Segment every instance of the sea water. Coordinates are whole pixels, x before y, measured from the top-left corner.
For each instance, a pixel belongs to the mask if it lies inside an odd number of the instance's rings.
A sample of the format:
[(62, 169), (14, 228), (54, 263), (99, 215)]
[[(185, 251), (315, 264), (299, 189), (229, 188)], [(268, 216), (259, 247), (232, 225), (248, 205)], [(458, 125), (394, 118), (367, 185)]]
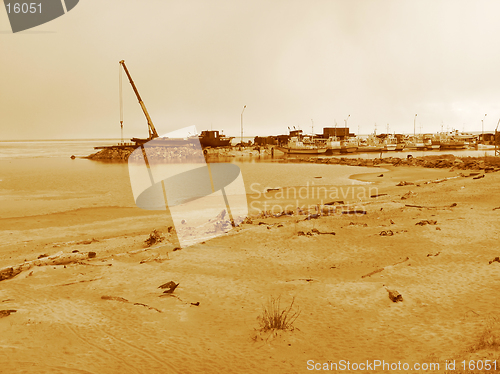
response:
[[(70, 155), (85, 156), (94, 152), (93, 146), (116, 144), (116, 140), (102, 140), (97, 140), (0, 142), (0, 218), (40, 215), (86, 208), (113, 207), (136, 207), (131, 187), (128, 164), (121, 162), (102, 162), (79, 158), (72, 160)], [(374, 172), (373, 168), (338, 165), (284, 163), (280, 162), (258, 162), (254, 160), (248, 162), (240, 161), (234, 162), (240, 167), (247, 195), (262, 192), (270, 188), (301, 187), (299, 186), (351, 185), (364, 183), (349, 178), (354, 174)]]

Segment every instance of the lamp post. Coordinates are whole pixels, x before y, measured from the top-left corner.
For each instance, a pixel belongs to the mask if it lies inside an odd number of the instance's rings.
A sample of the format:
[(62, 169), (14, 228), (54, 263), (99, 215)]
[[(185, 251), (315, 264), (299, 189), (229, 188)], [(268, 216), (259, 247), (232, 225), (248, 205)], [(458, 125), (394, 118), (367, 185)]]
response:
[(484, 119), (486, 118), (487, 114), (485, 114), (483, 119), (482, 120), (482, 129), (481, 140), (481, 144), (484, 144)]
[(348, 133), (347, 128), (348, 130), (347, 123), (347, 122), (350, 116), (350, 113), (347, 118), (345, 120), (345, 130), (344, 137), (346, 138), (348, 137)]
[(241, 134), (240, 143), (243, 144), (243, 113), (246, 107), (246, 106), (245, 104), (241, 113)]
[(416, 137), (416, 120), (417, 114), (415, 114), (414, 121), (414, 137)]

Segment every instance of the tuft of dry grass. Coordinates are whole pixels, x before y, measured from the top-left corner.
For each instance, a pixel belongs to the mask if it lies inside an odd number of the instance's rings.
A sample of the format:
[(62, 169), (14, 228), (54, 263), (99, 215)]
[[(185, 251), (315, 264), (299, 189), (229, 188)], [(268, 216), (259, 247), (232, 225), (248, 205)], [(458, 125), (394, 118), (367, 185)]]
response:
[(483, 350), (494, 350), (496, 351), (500, 349), (500, 318), (497, 316), (489, 316), (485, 329), (478, 339), (477, 343), (471, 347), (470, 352), (475, 352)]
[[(500, 373), (500, 318), (497, 316), (490, 316), (487, 321), (485, 329), (478, 338), (475, 344), (466, 350), (464, 356), (456, 360), (456, 370), (450, 371), (446, 371), (445, 374), (471, 374), (475, 373), (488, 374)], [(487, 370), (483, 367), (488, 359), (492, 370)], [(476, 366), (478, 361), (482, 361), (482, 370), (478, 370)], [(471, 368), (475, 368), (475, 370), (471, 370), (467, 367), (471, 362), (472, 364)], [(462, 363), (465, 359), (466, 369), (463, 368)], [(493, 361), (496, 360), (496, 371)]]
[(295, 298), (293, 298), (289, 306), (281, 309), (280, 300), (281, 296), (274, 298), (271, 296), (268, 302), (267, 306), (263, 306), (263, 315), (258, 317), (261, 328), (260, 330), (264, 332), (271, 330), (294, 330), (293, 324), (300, 314), (300, 310), (295, 311), (293, 308)]

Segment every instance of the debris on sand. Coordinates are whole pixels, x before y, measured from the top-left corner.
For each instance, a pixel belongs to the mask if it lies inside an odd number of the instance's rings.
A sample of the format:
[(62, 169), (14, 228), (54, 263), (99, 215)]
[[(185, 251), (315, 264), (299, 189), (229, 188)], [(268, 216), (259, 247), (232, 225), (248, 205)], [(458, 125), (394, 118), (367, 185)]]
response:
[(166, 290), (162, 293), (173, 293), (175, 289), (179, 286), (180, 283), (175, 283), (174, 281), (170, 281), (166, 283), (159, 286), (158, 288), (163, 289), (165, 289)]
[(395, 290), (391, 290), (386, 287), (385, 288), (389, 295), (388, 295), (391, 300), (391, 301), (396, 302), (401, 302), (403, 301), (403, 297), (402, 296), (399, 292)]
[(361, 278), (363, 278), (370, 277), (370, 276), (383, 271), (386, 268), (381, 268), (377, 269), (367, 274), (362, 276)]
[(18, 311), (16, 310), (0, 310), (0, 318), (6, 317), (10, 315), (12, 313), (14, 313)]
[(368, 227), (367, 223), (359, 223), (351, 222), (350, 221), (349, 226), (357, 226)]
[(107, 296), (101, 296), (101, 299), (105, 300), (109, 300), (116, 301), (124, 302), (128, 303), (129, 302), (128, 300), (121, 297)]
[[(126, 299), (121, 297), (107, 296), (102, 296), (101, 299), (106, 300), (117, 301), (121, 302), (133, 304), (131, 302)], [(147, 307), (148, 309), (158, 311), (156, 312), (162, 313), (162, 311), (156, 308), (150, 306), (146, 304), (140, 303), (133, 303), (134, 306), (135, 305)]]
[(328, 205), (326, 206), (333, 205), (343, 205), (344, 203), (344, 201), (342, 200), (337, 200), (339, 201), (334, 201), (322, 204), (324, 205)]
[(413, 184), (415, 183), (411, 182), (402, 181), (400, 182), (395, 186), (400, 186), (415, 185)]
[(436, 225), (437, 223), (437, 221), (435, 220), (422, 220), (418, 222), (414, 225), (418, 225), (423, 226), (428, 224), (431, 225)]
[(278, 191), (281, 189), (279, 188), (268, 188), (266, 191), (267, 192)]
[(382, 236), (393, 236), (394, 234), (392, 230), (388, 230), (386, 231), (381, 231), (379, 235)]
[(313, 228), (310, 232), (305, 233), (304, 231), (298, 231), (297, 235), (300, 236), (305, 236), (322, 235), (336, 235), (336, 233), (334, 232), (321, 232), (317, 229)]
[(442, 252), (438, 252), (435, 254), (428, 254), (427, 257), (433, 257), (437, 256)]
[(401, 200), (404, 200), (417, 195), (418, 194), (413, 192), (413, 191), (409, 191), (401, 197)]
[(359, 209), (355, 209), (353, 210), (341, 211), (341, 214), (365, 214), (368, 213), (364, 210)]
[(383, 196), (387, 196), (387, 194), (383, 193), (381, 194), (375, 194), (370, 196), (370, 198), (375, 198)]
[(191, 303), (191, 305), (195, 306), (199, 306), (200, 304), (200, 302), (194, 302), (196, 303)]
[(165, 238), (159, 230), (154, 229), (151, 233), (149, 237), (145, 240), (146, 245), (149, 247), (150, 247), (155, 244), (162, 242)]
[(473, 177), (473, 179), (479, 179), (484, 178), (485, 175), (483, 174), (476, 177)]
[(494, 262), (499, 262), (500, 264), (500, 257), (495, 257), (493, 260), (489, 261), (489, 264), (492, 264)]
[(86, 254), (80, 253), (66, 253), (66, 254), (61, 251), (53, 255), (47, 257), (43, 257), (30, 261), (25, 260), (24, 263), (0, 269), (0, 281), (1, 281), (13, 278), (22, 272), (30, 269), (34, 266), (43, 266), (66, 265), (76, 263), (85, 264), (81, 261), (92, 257), (91, 256), (90, 253)]
[[(362, 276), (361, 278), (363, 278), (370, 277), (370, 276), (383, 271), (385, 268), (384, 267), (373, 271), (367, 274)], [(395, 266), (403, 263), (409, 260), (409, 257), (405, 257), (407, 258), (403, 260), (395, 263), (392, 265), (390, 266)]]

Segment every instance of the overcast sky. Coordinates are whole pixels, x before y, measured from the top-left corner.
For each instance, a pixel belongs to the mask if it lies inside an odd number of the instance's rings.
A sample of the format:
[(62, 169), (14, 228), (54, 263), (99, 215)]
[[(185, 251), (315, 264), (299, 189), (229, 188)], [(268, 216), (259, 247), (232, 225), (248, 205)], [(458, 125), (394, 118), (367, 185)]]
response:
[[(417, 131), (430, 132), (451, 129), (480, 132), (483, 117), (485, 131), (493, 131), (500, 117), (500, 1), (312, 0), (216, 0), (82, 0), (74, 9), (49, 23), (15, 34), (11, 32), (5, 8), (0, 8), (0, 139), (120, 138), (118, 87), (119, 60), (124, 59), (160, 135), (193, 124), (199, 130), (222, 129), (226, 135), (240, 136), (240, 117), (244, 104), (244, 132), (246, 136), (287, 133), (288, 125), (310, 132), (313, 120), (315, 133), (326, 127), (343, 126), (349, 114), (348, 126), (357, 133), (387, 132), (412, 133), (415, 114)], [(147, 124), (128, 81), (124, 80), (124, 137), (147, 136)]]

